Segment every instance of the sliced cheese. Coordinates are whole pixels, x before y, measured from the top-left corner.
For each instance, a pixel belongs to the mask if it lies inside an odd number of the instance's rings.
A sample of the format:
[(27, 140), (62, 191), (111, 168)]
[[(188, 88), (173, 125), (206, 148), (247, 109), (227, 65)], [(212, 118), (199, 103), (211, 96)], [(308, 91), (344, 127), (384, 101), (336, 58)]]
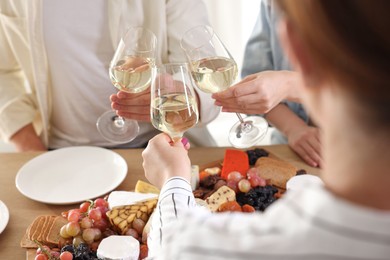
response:
[(209, 197), (206, 200), (207, 206), (210, 211), (215, 212), (217, 211), (220, 205), (228, 201), (235, 201), (236, 199), (236, 195), (234, 191), (230, 188), (229, 187), (224, 185), (225, 186), (222, 186)]

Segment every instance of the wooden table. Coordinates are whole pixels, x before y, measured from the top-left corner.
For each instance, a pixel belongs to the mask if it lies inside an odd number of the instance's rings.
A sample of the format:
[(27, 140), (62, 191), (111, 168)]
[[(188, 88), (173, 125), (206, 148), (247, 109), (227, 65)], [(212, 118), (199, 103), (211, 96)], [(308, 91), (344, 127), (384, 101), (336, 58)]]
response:
[[(26, 250), (20, 247), (20, 241), (28, 226), (38, 215), (49, 214), (58, 215), (62, 212), (79, 206), (79, 204), (58, 206), (45, 204), (34, 201), (22, 195), (17, 189), (15, 185), (15, 178), (17, 173), (21, 166), (33, 158), (41, 154), (41, 152), (29, 152), (25, 153), (0, 153), (0, 198), (8, 207), (10, 214), (10, 218), (7, 227), (0, 235), (0, 259), (26, 259)], [(133, 190), (137, 180), (146, 180), (144, 176), (142, 165), (141, 149), (130, 149), (128, 150), (113, 150), (124, 158), (128, 165), (128, 173), (126, 178), (121, 185), (116, 188), (116, 190)], [(189, 153), (192, 164), (202, 165), (216, 160), (223, 159), (225, 148), (204, 147), (202, 148), (192, 148)], [(301, 161), (294, 152), (284, 145), (262, 147), (280, 158), (290, 162), (301, 169), (305, 169), (310, 173), (318, 175), (320, 170), (308, 166)], [(31, 255), (27, 259), (34, 259)]]

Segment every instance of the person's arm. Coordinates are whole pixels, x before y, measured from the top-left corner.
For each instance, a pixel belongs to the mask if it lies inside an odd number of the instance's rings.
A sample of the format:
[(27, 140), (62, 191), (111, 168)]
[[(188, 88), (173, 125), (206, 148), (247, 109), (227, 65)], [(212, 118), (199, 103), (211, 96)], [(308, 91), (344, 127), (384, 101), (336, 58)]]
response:
[(8, 27), (1, 22), (4, 22), (0, 19), (0, 79), (0, 137), (3, 141), (13, 143), (18, 151), (42, 150), (46, 150), (46, 148), (32, 127), (32, 123), (37, 116), (37, 104), (34, 91), (26, 91), (26, 78), (14, 53), (19, 51), (18, 45), (11, 46), (10, 42), (8, 42), (9, 37), (4, 29)]
[(267, 121), (276, 128), (287, 137), (289, 145), (307, 164), (314, 167), (318, 167), (322, 165), (321, 148), (320, 136), (320, 132), (319, 128), (315, 127), (309, 126), (300, 118), (284, 104), (279, 104), (266, 115)]
[(13, 135), (10, 140), (15, 146), (18, 152), (35, 151), (46, 151), (47, 149), (45, 145), (43, 143), (40, 137), (37, 135), (35, 130), (32, 124), (29, 124), (22, 128)]
[(245, 47), (243, 62), (241, 70), (241, 77), (244, 78), (248, 76), (256, 73), (260, 71), (273, 70), (274, 66), (272, 59), (271, 36), (271, 30), (270, 25), (271, 21), (270, 12), (270, 7), (266, 0), (262, 0), (260, 3), (259, 13), (256, 20), (254, 27)]

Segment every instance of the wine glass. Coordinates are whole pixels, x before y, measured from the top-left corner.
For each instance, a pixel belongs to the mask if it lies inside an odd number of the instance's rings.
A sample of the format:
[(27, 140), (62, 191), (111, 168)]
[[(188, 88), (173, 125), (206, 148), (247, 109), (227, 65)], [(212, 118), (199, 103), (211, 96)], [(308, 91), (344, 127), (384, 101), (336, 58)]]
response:
[[(113, 57), (110, 63), (109, 70), (109, 75), (113, 85), (120, 90), (130, 93), (138, 93), (144, 91), (149, 87), (151, 80), (151, 69), (155, 63), (156, 37), (151, 31), (141, 27), (130, 27), (123, 36), (120, 41)], [(101, 135), (107, 140), (111, 142), (120, 144), (132, 141), (139, 134), (139, 126), (137, 120), (129, 120), (117, 115), (112, 109), (102, 114), (97, 121), (97, 128)]]
[[(181, 40), (181, 46), (184, 51), (189, 62), (192, 76), (198, 88), (207, 93), (216, 93), (224, 90), (231, 86), (237, 77), (238, 71), (236, 63), (227, 49), (211, 27), (204, 25), (199, 25), (185, 32)], [(268, 128), (268, 123), (263, 117), (257, 116), (249, 116), (243, 119), (240, 113), (235, 113), (240, 120), (230, 129), (229, 136), (229, 140), (232, 145), (237, 148), (247, 148), (252, 146), (266, 135)]]
[(168, 134), (174, 143), (180, 141), (185, 131), (197, 124), (199, 116), (196, 95), (192, 83), (191, 77), (187, 63), (171, 63), (152, 68), (153, 79), (151, 86), (151, 119), (152, 123), (155, 128)]

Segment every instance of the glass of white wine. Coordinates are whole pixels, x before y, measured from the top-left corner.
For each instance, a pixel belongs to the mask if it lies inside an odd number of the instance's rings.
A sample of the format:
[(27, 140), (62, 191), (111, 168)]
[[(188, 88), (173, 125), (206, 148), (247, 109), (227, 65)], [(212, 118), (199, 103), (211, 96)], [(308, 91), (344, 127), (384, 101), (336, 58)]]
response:
[(173, 142), (177, 142), (180, 141), (185, 131), (197, 124), (199, 116), (197, 101), (189, 69), (187, 63), (170, 63), (155, 67), (152, 70), (153, 74), (151, 88), (151, 120), (154, 127), (170, 136)]
[[(198, 88), (207, 93), (215, 93), (223, 91), (231, 86), (237, 78), (238, 72), (237, 65), (233, 58), (218, 36), (215, 33), (211, 27), (204, 25), (200, 25), (188, 30), (183, 36), (181, 40), (181, 46), (184, 51), (189, 62), (192, 76)], [(230, 129), (229, 136), (229, 140), (232, 145), (237, 148), (247, 148), (253, 146), (265, 136), (268, 129), (268, 123), (263, 117), (257, 116), (249, 116), (243, 119), (240, 113), (235, 113), (240, 120)]]
[[(144, 91), (150, 86), (151, 80), (151, 70), (155, 63), (155, 56), (157, 39), (153, 32), (141, 27), (130, 27), (123, 36), (120, 41), (113, 57), (110, 63), (109, 70), (109, 74), (112, 84), (118, 89), (130, 93), (138, 93)], [(115, 111), (109, 110), (102, 114), (97, 121), (97, 127), (101, 135), (107, 140), (111, 142), (120, 144), (130, 142), (139, 134), (139, 126), (137, 120), (130, 120), (116, 115)]]

